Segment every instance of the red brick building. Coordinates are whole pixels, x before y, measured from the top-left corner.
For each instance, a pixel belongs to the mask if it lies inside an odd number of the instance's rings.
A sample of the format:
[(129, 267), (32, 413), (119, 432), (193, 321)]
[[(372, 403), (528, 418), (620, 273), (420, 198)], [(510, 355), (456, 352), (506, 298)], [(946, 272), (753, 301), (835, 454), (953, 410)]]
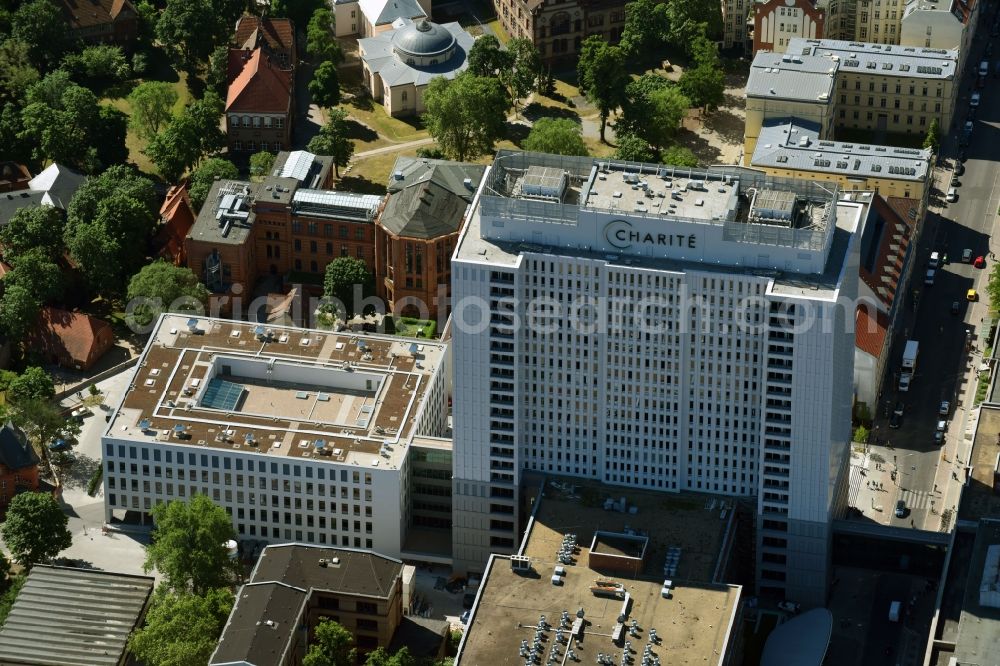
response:
[(321, 284), (326, 265), (336, 257), (348, 256), (361, 258), (374, 273), (375, 248), (374, 221), (382, 202), (382, 197), (321, 189), (330, 185), (331, 162), (328, 157), (318, 157), (304, 151), (279, 154), (270, 177), (259, 183), (226, 180), (215, 182), (185, 242), (188, 266), (200, 276), (210, 291), (220, 295), (229, 292), (238, 284), (240, 294), (249, 294), (260, 275), (282, 276), (292, 283)]
[(114, 344), (114, 336), (111, 326), (105, 322), (81, 313), (67, 311), (47, 306), (42, 308), (35, 329), (29, 333), (29, 343), (33, 350), (40, 354), (48, 362), (79, 370), (86, 370), (99, 360)]
[(446, 313), (437, 297), (441, 288), (450, 296), (450, 258), (470, 204), (485, 170), (485, 166), (439, 160), (405, 157), (399, 157), (393, 169), (388, 187), (389, 193), (376, 221), (375, 238), (375, 276), (377, 294), (387, 302), (387, 309), (406, 315), (437, 317)]
[(186, 256), (184, 250), (184, 241), (194, 223), (195, 216), (186, 185), (178, 185), (170, 188), (160, 210), (160, 226), (157, 233), (157, 245), (160, 249), (158, 255), (177, 266), (183, 266), (186, 262)]
[(6, 423), (0, 430), (0, 521), (4, 516), (8, 507), (15, 494), (22, 492), (39, 491), (38, 458), (23, 432), (11, 423)]
[(250, 15), (244, 15), (237, 22), (232, 44), (235, 48), (240, 50), (261, 48), (284, 68), (294, 68), (296, 61), (295, 32), (291, 20), (281, 18), (266, 18)]
[(785, 52), (789, 40), (793, 38), (820, 39), (824, 37), (825, 11), (817, 6), (810, 0), (770, 0), (753, 5), (752, 15), (753, 27), (753, 55), (762, 50), (780, 53)]
[(138, 30), (138, 13), (130, 0), (59, 0), (67, 21), (72, 38), (81, 40), (89, 44), (111, 43), (129, 49), (134, 45)]
[(225, 109), (227, 134), (227, 145), (231, 154), (248, 156), (261, 150), (276, 152), (290, 148), (292, 123), (294, 118), (294, 71), (290, 68), (283, 68), (278, 60), (260, 47), (254, 49), (231, 49), (229, 60), (229, 84)]

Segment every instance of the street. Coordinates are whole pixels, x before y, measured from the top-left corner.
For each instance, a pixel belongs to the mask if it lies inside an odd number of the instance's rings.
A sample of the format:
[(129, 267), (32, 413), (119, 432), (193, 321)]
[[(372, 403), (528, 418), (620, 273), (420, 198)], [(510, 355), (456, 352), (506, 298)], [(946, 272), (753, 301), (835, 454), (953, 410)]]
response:
[[(916, 255), (910, 294), (906, 294), (904, 330), (895, 339), (873, 432), (874, 437), (892, 446), (870, 446), (869, 453), (883, 458), (889, 482), (884, 485), (882, 523), (942, 530), (941, 513), (954, 506), (971, 444), (965, 437), (976, 389), (976, 370), (982, 363), (982, 351), (986, 344), (988, 299), (984, 289), (994, 262), (990, 255), (1000, 247), (990, 242), (1000, 194), (1000, 173), (991, 159), (1000, 149), (1000, 96), (993, 78), (984, 86), (964, 167), (956, 203), (944, 203), (943, 195), (949, 187), (959, 148), (957, 132), (943, 138), (941, 153), (950, 168), (938, 168), (924, 231)], [(967, 118), (976, 69), (988, 34), (988, 25), (977, 37), (955, 115), (955, 127), (961, 127)], [(920, 341), (920, 352), (912, 387), (906, 392), (896, 391), (903, 348), (908, 338)], [(938, 269), (933, 286), (924, 286), (923, 279), (932, 250), (948, 257), (948, 263)], [(899, 429), (888, 428), (888, 416), (897, 402), (902, 402), (906, 410)], [(961, 261), (965, 248), (986, 259), (985, 268), (979, 269)], [(944, 443), (938, 446), (933, 439), (938, 420), (948, 420)], [(898, 499), (905, 500), (908, 510), (903, 517), (895, 517), (893, 509)], [(947, 399), (951, 405), (947, 416), (938, 415), (939, 404)], [(965, 297), (968, 289), (976, 289), (979, 300), (970, 303)], [(950, 313), (954, 302), (959, 303), (958, 315)]]

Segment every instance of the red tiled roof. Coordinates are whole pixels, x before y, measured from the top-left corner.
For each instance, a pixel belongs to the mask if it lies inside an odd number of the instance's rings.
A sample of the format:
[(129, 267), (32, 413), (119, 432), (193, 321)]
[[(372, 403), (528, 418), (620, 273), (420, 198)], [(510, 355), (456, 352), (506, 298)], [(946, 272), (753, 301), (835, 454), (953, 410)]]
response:
[(916, 222), (916, 212), (919, 207), (919, 201), (895, 196), (887, 200), (876, 194), (872, 204), (876, 212), (885, 219), (885, 225), (882, 230), (881, 238), (877, 239), (878, 247), (876, 259), (870, 272), (863, 264), (859, 271), (860, 278), (876, 295), (882, 302), (887, 310), (891, 308), (898, 287), (904, 260)]
[(106, 24), (114, 22), (124, 9), (128, 9), (132, 15), (136, 15), (136, 11), (130, 0), (61, 0), (63, 11), (71, 28), (75, 29)]
[(38, 320), (36, 334), (39, 342), (51, 349), (63, 349), (76, 362), (84, 364), (89, 361), (93, 348), (100, 343), (100, 335), (105, 329), (111, 331), (111, 326), (105, 322), (81, 313), (67, 311), (47, 306), (42, 308)]
[(247, 46), (252, 49), (264, 44), (273, 51), (286, 51), (292, 54), (294, 46), (294, 28), (292, 23), (289, 19), (279, 18), (262, 18), (248, 15), (244, 15), (238, 20), (233, 41), (236, 47), (243, 48)]
[(160, 218), (163, 224), (160, 230), (163, 246), (161, 254), (168, 256), (176, 261), (183, 260), (183, 241), (193, 225), (195, 217), (185, 185), (171, 186), (160, 210)]
[(876, 316), (872, 317), (870, 309), (864, 306), (857, 306), (856, 313), (855, 331), (856, 339), (856, 347), (874, 357), (880, 357), (884, 349), (889, 323), (888, 316), (880, 310), (874, 311)]
[(242, 50), (230, 49), (230, 83), (227, 96), (226, 112), (288, 113), (291, 105), (292, 71), (280, 69), (276, 63), (270, 63), (260, 48), (252, 51), (248, 59), (244, 60)]

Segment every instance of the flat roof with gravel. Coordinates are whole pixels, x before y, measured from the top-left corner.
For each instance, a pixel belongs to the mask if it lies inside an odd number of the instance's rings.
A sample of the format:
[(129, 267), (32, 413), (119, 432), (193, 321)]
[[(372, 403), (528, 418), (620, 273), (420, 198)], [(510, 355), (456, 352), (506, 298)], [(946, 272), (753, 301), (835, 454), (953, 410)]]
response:
[[(569, 644), (581, 664), (595, 663), (599, 654), (610, 655), (618, 665), (628, 639), (635, 663), (639, 664), (653, 628), (659, 638), (650, 647), (663, 664), (722, 664), (737, 620), (741, 586), (712, 583), (721, 551), (726, 549), (733, 508), (718, 497), (689, 493), (667, 496), (661, 493), (621, 490), (613, 497), (606, 487), (572, 480), (547, 484), (520, 554), (530, 561), (530, 571), (514, 571), (517, 557), (491, 557), (455, 664), (525, 664), (521, 649), (523, 639), (532, 644), (541, 614), (553, 628), (542, 635), (543, 664), (552, 650), (564, 610), (569, 613), (569, 625), (562, 630), (567, 640), (579, 609), (583, 609), (585, 621), (581, 638), (558, 644), (559, 664)], [(634, 576), (589, 568), (589, 548), (597, 531), (604, 533), (632, 532), (649, 538), (644, 568)], [(669, 599), (663, 596), (665, 557), (671, 546), (682, 550)], [(555, 557), (567, 533), (575, 534), (578, 550), (570, 565), (561, 565)], [(614, 596), (600, 596), (593, 591), (596, 581), (620, 586), (628, 601)], [(627, 602), (627, 615), (623, 640), (614, 641), (612, 633)], [(638, 511), (603, 510), (606, 501), (622, 499)], [(557, 586), (551, 579), (560, 565), (566, 570)], [(638, 628), (633, 636), (628, 630), (634, 618)], [(609, 540), (603, 537), (599, 542), (607, 552)]]

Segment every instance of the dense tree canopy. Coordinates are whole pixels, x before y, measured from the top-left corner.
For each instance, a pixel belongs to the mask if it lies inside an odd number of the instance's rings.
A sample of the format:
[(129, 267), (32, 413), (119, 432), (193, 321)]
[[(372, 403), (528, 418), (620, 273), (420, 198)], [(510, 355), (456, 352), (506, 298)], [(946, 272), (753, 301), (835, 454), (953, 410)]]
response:
[(241, 0), (167, 0), (166, 5), (157, 23), (156, 30), (157, 37), (174, 56), (179, 65), (190, 71), (194, 71), (200, 63), (205, 62), (217, 46), (228, 42), (236, 20), (242, 12), (245, 5)]
[(652, 73), (648, 73), (629, 83), (626, 90), (627, 100), (623, 107), (622, 115), (615, 124), (616, 134), (629, 134), (643, 139), (656, 149), (666, 146), (675, 134), (690, 105), (689, 101), (675, 84), (664, 77)]
[(286, 17), (291, 19), (297, 27), (306, 26), (308, 22), (317, 10), (327, 7), (324, 0), (272, 0), (271, 5), (271, 15), (279, 17)]
[(303, 666), (354, 666), (356, 662), (356, 650), (353, 646), (354, 639), (350, 632), (333, 620), (325, 619), (316, 626), (314, 639), (303, 661)]
[(0, 532), (15, 561), (19, 564), (29, 568), (36, 564), (49, 561), (72, 544), (72, 537), (67, 527), (68, 518), (52, 495), (48, 493), (25, 492), (15, 495), (8, 507), (5, 520), (0, 526)]
[(146, 326), (162, 312), (173, 312), (202, 314), (209, 295), (205, 286), (199, 282), (198, 278), (190, 268), (178, 267), (161, 260), (145, 266), (130, 280), (127, 292), (126, 311), (139, 326)]
[(463, 161), (492, 151), (496, 141), (503, 136), (506, 119), (507, 97), (500, 83), (495, 79), (476, 76), (468, 72), (464, 72), (452, 80), (442, 77), (433, 78), (424, 92), (425, 113), (423, 117), (428, 130), (445, 153), (454, 159)]
[(275, 160), (275, 155), (266, 151), (260, 151), (251, 156), (249, 162), (249, 167), (250, 175), (252, 180), (258, 181), (269, 175)]
[(619, 47), (609, 45), (601, 36), (593, 35), (583, 41), (577, 67), (578, 80), (580, 89), (591, 103), (597, 107), (601, 117), (600, 134), (601, 141), (605, 141), (605, 129), (609, 115), (626, 101), (626, 88), (629, 82), (629, 78), (625, 65), (625, 56)]
[(226, 511), (203, 495), (194, 495), (187, 501), (176, 500), (155, 505), (152, 511), (156, 527), (152, 542), (146, 549), (145, 571), (151, 571), (154, 567), (163, 574), (167, 586), (176, 592), (192, 592), (196, 594), (207, 594), (212, 588), (225, 588), (234, 583), (238, 564), (229, 557), (226, 542), (236, 538), (231, 519)]
[(319, 107), (333, 107), (340, 103), (341, 97), (339, 78), (336, 64), (330, 60), (322, 62), (315, 70), (313, 78), (308, 84), (308, 89), (313, 100)]
[(49, 0), (29, 0), (20, 4), (11, 19), (11, 37), (22, 42), (28, 46), (32, 62), (46, 71), (55, 67), (60, 60), (68, 44), (68, 27), (62, 11), (58, 4)]
[(695, 154), (688, 147), (677, 145), (673, 145), (662, 151), (662, 163), (670, 165), (693, 168), (698, 167), (698, 160)]
[(214, 182), (221, 179), (237, 179), (239, 175), (239, 170), (233, 163), (226, 159), (217, 157), (213, 157), (202, 162), (192, 173), (189, 180), (189, 193), (193, 207), (197, 211), (201, 208)]
[(51, 375), (42, 368), (35, 366), (29, 366), (19, 375), (11, 380), (7, 389), (9, 399), (15, 401), (51, 399), (55, 397), (56, 392)]
[(333, 13), (328, 9), (324, 7), (315, 10), (309, 20), (307, 28), (307, 38), (306, 49), (315, 62), (330, 62), (335, 65), (341, 63), (344, 57), (338, 42), (334, 36), (334, 27), (335, 23)]
[(637, 162), (650, 162), (654, 160), (654, 156), (647, 140), (630, 133), (617, 132), (616, 136), (617, 146), (614, 155), (614, 159)]
[(0, 230), (0, 241), (5, 249), (5, 256), (9, 257), (21, 255), (33, 249), (43, 249), (50, 258), (57, 258), (64, 247), (62, 238), (65, 225), (65, 213), (57, 207), (37, 205), (19, 208), (10, 219), (7, 225)]
[(13, 102), (20, 104), (27, 89), (39, 79), (39, 73), (32, 60), (29, 47), (25, 42), (11, 38), (0, 40), (0, 103)]
[(333, 300), (334, 307), (339, 316), (344, 316), (348, 319), (354, 316), (357, 311), (360, 299), (355, 298), (358, 286), (363, 299), (371, 289), (372, 278), (364, 261), (353, 257), (339, 257), (327, 264), (324, 279), (324, 298)]
[(634, 0), (625, 4), (625, 23), (620, 42), (621, 49), (629, 58), (647, 62), (663, 51), (669, 32), (669, 22), (667, 12), (667, 3), (658, 2), (658, 0)]
[(146, 618), (145, 626), (133, 633), (129, 640), (129, 649), (141, 662), (150, 666), (189, 666), (195, 664), (206, 664), (214, 651), (234, 602), (232, 593), (227, 589), (209, 589), (202, 595), (172, 592), (161, 586), (155, 594)]
[(130, 125), (139, 137), (148, 139), (155, 135), (172, 117), (172, 110), (178, 99), (178, 95), (174, 87), (168, 83), (156, 81), (148, 81), (140, 84), (133, 89), (128, 97), (131, 109), (130, 118)]
[(147, 241), (156, 223), (158, 211), (157, 198), (151, 181), (123, 165), (116, 165), (96, 177), (88, 179), (75, 195), (69, 205), (64, 236), (65, 244), (92, 288), (100, 293), (117, 294), (124, 291), (126, 278), (134, 273), (143, 262)]
[(543, 117), (536, 121), (522, 145), (525, 150), (564, 155), (573, 155), (584, 156), (589, 154), (582, 137), (581, 125), (568, 118), (553, 118)]
[(225, 136), (219, 126), (219, 120), (224, 108), (223, 100), (212, 90), (206, 92), (203, 98), (188, 105), (182, 114), (172, 119), (149, 143), (144, 152), (148, 155), (164, 178), (171, 182), (177, 181), (185, 171), (197, 165), (203, 157), (216, 153), (225, 145)]

